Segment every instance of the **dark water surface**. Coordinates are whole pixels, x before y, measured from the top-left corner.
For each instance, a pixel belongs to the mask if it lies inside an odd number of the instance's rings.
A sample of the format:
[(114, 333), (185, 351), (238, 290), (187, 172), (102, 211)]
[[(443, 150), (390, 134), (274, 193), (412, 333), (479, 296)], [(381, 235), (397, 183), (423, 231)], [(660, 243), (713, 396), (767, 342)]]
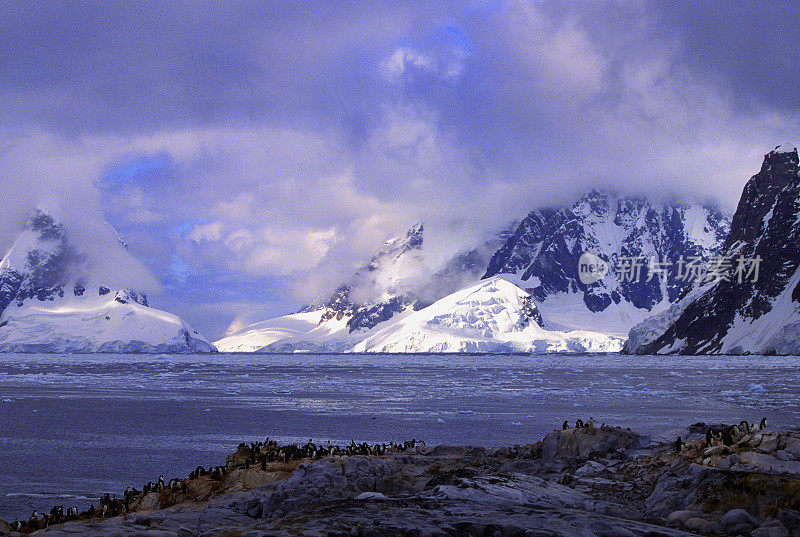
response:
[(402, 355), (217, 355), (213, 356), (71, 355), (0, 355), (0, 518), (9, 520), (58, 505), (86, 507), (106, 492), (118, 495), (128, 486), (187, 474), (198, 465), (222, 464), (238, 443), (271, 437), (283, 442), (327, 441), (338, 442), (425, 439), (429, 445), (443, 443), (497, 446), (536, 441), (568, 419), (589, 418), (672, 439), (676, 429), (697, 421), (756, 421), (766, 415), (774, 425), (800, 425), (800, 359), (793, 357), (632, 357), (613, 355), (568, 356)]

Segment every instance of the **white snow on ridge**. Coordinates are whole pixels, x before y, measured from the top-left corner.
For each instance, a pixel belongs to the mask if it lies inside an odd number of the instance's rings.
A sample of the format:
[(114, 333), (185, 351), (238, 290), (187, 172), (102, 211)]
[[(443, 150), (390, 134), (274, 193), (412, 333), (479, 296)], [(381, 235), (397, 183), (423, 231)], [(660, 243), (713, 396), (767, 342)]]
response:
[(213, 344), (222, 352), (255, 352), (264, 350), (268, 347), (278, 345), (284, 350), (316, 350), (327, 341), (337, 338), (344, 338), (347, 334), (347, 318), (336, 320), (332, 319), (320, 324), (322, 313), (319, 309), (270, 319), (244, 328), (226, 336)]
[[(667, 309), (645, 319), (631, 328), (626, 346), (627, 352), (637, 353), (639, 349), (651, 343), (660, 337), (682, 314), (690, 304), (716, 285), (712, 282), (702, 286), (695, 288), (679, 301), (673, 304)], [(664, 355), (676, 351), (681, 348), (685, 341), (679, 341), (663, 351)]]
[[(128, 289), (110, 289), (93, 280), (93, 274), (81, 253), (73, 250), (63, 226), (48, 213), (38, 209), (0, 262), (0, 289), (3, 293), (0, 308), (0, 352), (73, 353), (116, 352), (141, 353), (177, 353), (216, 352), (216, 348), (176, 315), (148, 307), (144, 295)], [(120, 240), (115, 230), (108, 224), (101, 231), (112, 233), (115, 240)]]
[(789, 143), (785, 143), (773, 149), (773, 152), (778, 153), (790, 153), (795, 152), (797, 151), (797, 147), (793, 144)]
[(797, 337), (800, 326), (800, 313), (792, 297), (793, 290), (800, 282), (800, 269), (798, 269), (778, 296), (772, 300), (772, 307), (768, 312), (754, 319), (744, 318), (741, 314), (737, 314), (731, 327), (723, 339), (722, 353), (741, 354), (745, 353), (756, 354), (800, 354), (800, 341)]
[(112, 292), (101, 296), (97, 288), (87, 288), (83, 297), (70, 294), (50, 300), (27, 299), (22, 305), (12, 304), (3, 312), (0, 333), (0, 352), (59, 352), (82, 353), (105, 352), (168, 352), (172, 353), (215, 352), (215, 348), (178, 316), (132, 302), (120, 303)]
[(484, 281), (452, 294), (377, 331), (352, 348), (354, 352), (614, 352), (621, 349), (623, 339), (603, 334), (577, 330), (566, 332), (545, 330), (524, 314), (523, 305), (531, 297), (523, 290), (498, 276)]
[(582, 330), (549, 330), (541, 327), (523, 313), (526, 303), (531, 307), (530, 297), (526, 291), (500, 277), (494, 277), (452, 294), (419, 311), (410, 308), (369, 330), (348, 331), (347, 316), (339, 320), (333, 319), (320, 323), (320, 310), (281, 317), (249, 326), (214, 343), (221, 352), (292, 351), (390, 353), (511, 352), (617, 352), (625, 341), (623, 337)]
[(52, 241), (42, 240), (40, 234), (29, 229), (26, 229), (18, 235), (14, 243), (5, 254), (0, 263), (0, 272), (10, 269), (22, 269), (26, 266), (29, 253), (34, 250), (50, 253), (58, 246), (58, 241)]
[(251, 325), (227, 335), (214, 343), (221, 352), (254, 352), (276, 342), (286, 339), (298, 337), (311, 331), (318, 326), (321, 316), (320, 311), (316, 311), (298, 313), (267, 320)]
[(710, 217), (708, 209), (698, 204), (693, 204), (687, 208), (684, 214), (684, 227), (686, 235), (689, 240), (705, 249), (711, 250), (719, 246), (719, 240), (716, 235), (715, 231), (708, 227), (708, 222)]

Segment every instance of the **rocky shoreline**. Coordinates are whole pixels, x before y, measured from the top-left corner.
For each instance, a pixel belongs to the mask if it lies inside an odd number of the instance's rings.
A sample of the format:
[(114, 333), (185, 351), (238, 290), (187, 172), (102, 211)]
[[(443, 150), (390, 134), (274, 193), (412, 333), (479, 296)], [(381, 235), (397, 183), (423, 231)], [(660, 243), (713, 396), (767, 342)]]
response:
[(800, 536), (800, 429), (778, 430), (749, 425), (693, 424), (675, 444), (654, 443), (626, 428), (589, 424), (552, 431), (540, 442), (492, 450), (480, 447), (448, 446), (429, 447), (417, 442), (373, 446), (353, 444), (344, 448), (321, 446), (279, 446), (271, 441), (240, 445), (223, 466), (207, 469), (198, 467), (188, 479), (151, 482), (141, 491), (130, 489), (120, 499), (107, 497), (92, 513), (56, 511), (21, 525), (0, 524), (0, 535), (18, 536), (31, 533), (51, 537), (72, 535), (166, 537), (191, 536), (215, 537), (310, 536), (647, 536), (710, 535), (766, 537)]

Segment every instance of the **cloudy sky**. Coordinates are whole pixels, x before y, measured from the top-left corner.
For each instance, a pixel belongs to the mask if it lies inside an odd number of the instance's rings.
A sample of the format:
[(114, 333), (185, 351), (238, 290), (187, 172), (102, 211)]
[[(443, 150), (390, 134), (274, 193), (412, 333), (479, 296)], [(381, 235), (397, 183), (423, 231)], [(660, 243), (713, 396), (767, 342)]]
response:
[(152, 303), (180, 314), (212, 338), (220, 335), (233, 323), (289, 312), (322, 293), (362, 261), (385, 239), (424, 220), (430, 259), (439, 259), (540, 205), (568, 202), (592, 186), (657, 196), (673, 193), (733, 206), (746, 179), (757, 171), (764, 153), (780, 143), (800, 141), (800, 11), (789, 1), (759, 3), (646, 1), (615, 2), (429, 1), (187, 1), (171, 7), (160, 1), (131, 0), (106, 2), (5, 0), (0, 9), (0, 195), (5, 200), (0, 222), (0, 247), (6, 248), (34, 206), (58, 207), (71, 227), (89, 229), (107, 219), (151, 273), (136, 283), (152, 289)]

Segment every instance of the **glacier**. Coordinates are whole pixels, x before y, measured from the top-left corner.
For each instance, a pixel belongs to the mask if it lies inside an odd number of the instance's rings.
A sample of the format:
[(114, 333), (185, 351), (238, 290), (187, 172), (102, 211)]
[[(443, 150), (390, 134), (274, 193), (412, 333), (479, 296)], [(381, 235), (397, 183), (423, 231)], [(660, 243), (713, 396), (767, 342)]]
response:
[(530, 352), (541, 353), (564, 352), (615, 352), (621, 349), (624, 339), (605, 334), (581, 330), (561, 331), (543, 329), (541, 318), (530, 294), (513, 284), (499, 277), (494, 277), (452, 294), (419, 311), (411, 313), (374, 333), (352, 348), (354, 352), (402, 353), (415, 352), (445, 353), (452, 352), (478, 352), (497, 353)]

